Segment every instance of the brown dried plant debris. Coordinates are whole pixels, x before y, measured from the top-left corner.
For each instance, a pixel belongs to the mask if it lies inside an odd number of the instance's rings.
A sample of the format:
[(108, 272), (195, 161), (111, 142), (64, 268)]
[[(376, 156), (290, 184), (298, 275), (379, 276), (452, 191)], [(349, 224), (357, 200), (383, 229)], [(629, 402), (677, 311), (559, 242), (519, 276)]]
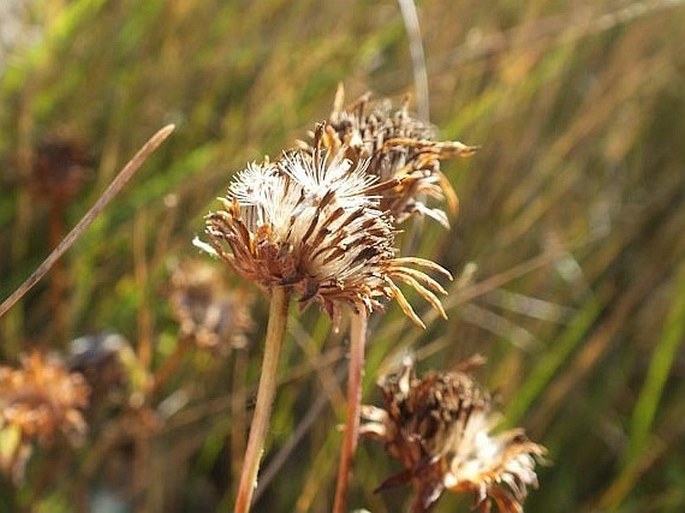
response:
[[(323, 139), (323, 146), (334, 153), (344, 148), (345, 156), (355, 163), (368, 160), (367, 171), (382, 181), (395, 180), (394, 186), (381, 191), (380, 209), (391, 213), (399, 224), (413, 215), (427, 215), (449, 228), (448, 215), (440, 208), (430, 207), (424, 202), (429, 198), (441, 202), (446, 200), (450, 213), (456, 215), (458, 208), (458, 197), (440, 168), (440, 161), (473, 155), (478, 148), (453, 141), (437, 141), (434, 127), (409, 115), (409, 96), (405, 98), (399, 109), (393, 109), (390, 100), (371, 101), (371, 93), (366, 94), (344, 107), (344, 90), (341, 84), (338, 89), (332, 112), (329, 117)], [(300, 148), (311, 151), (312, 147), (308, 142), (298, 141)]]
[(90, 388), (90, 404), (87, 412), (90, 419), (97, 412), (106, 411), (113, 406), (124, 404), (128, 401), (129, 373), (123, 362), (127, 355), (136, 355), (130, 343), (122, 334), (104, 332), (97, 334), (83, 336), (70, 341), (68, 364), (70, 371), (81, 373)]
[(169, 300), (172, 311), (179, 323), (181, 337), (190, 339), (198, 348), (225, 354), (233, 348), (242, 348), (246, 346), (247, 340), (246, 334), (253, 328), (254, 323), (250, 313), (251, 295), (241, 288), (228, 286), (219, 268), (204, 261), (195, 259), (181, 262), (174, 266), (170, 281)]
[(389, 455), (401, 462), (405, 470), (387, 479), (380, 485), (379, 490), (411, 482), (415, 491), (414, 513), (430, 511), (445, 490), (474, 494), (475, 505), (482, 513), (489, 512), (494, 501), (501, 513), (521, 513), (528, 487), (537, 487), (536, 463), (541, 462), (546, 451), (544, 447), (529, 441), (520, 428), (493, 435), (491, 431), (499, 419), (494, 412), (491, 395), (477, 385), (469, 374), (462, 372), (430, 373), (420, 379), (416, 375), (413, 361), (407, 357), (400, 372), (384, 378), (380, 384), (383, 393), (384, 407), (363, 406), (362, 415), (367, 422), (361, 428), (361, 435), (383, 442)]
[(64, 206), (78, 195), (92, 173), (91, 163), (83, 143), (72, 138), (56, 137), (45, 141), (38, 146), (33, 162), (31, 178), (31, 187), (36, 196)]
[(0, 467), (4, 471), (12, 474), (15, 480), (20, 480), (23, 472), (23, 466), (31, 451), (30, 443), (36, 442), (42, 445), (50, 445), (59, 434), (69, 437), (79, 436), (85, 432), (86, 426), (82, 413), (89, 401), (89, 389), (80, 373), (70, 373), (63, 362), (55, 356), (47, 356), (36, 350), (21, 357), (21, 368), (15, 369), (0, 365), (0, 437), (2, 444), (0, 455)]
[(326, 150), (321, 143), (325, 128), (320, 125), (312, 151), (296, 150), (287, 152), (277, 161), (250, 165), (234, 178), (225, 197), (219, 198), (222, 208), (205, 216), (208, 243), (196, 240), (196, 245), (228, 263), (236, 273), (265, 287), (291, 287), (300, 297), (300, 304), (304, 306), (313, 301), (319, 302), (327, 313), (337, 320), (340, 304), (349, 304), (356, 312), (365, 309), (368, 313), (383, 308), (381, 300), (396, 299), (406, 315), (418, 325), (424, 326), (395, 282), (402, 282), (412, 287), (444, 316), (444, 311), (436, 294), (446, 294), (445, 288), (418, 267), (452, 278), (447, 271), (431, 261), (413, 257), (395, 258), (393, 219), (381, 207), (380, 193), (396, 182), (381, 182), (378, 177), (367, 173), (367, 161), (349, 161), (346, 148)]

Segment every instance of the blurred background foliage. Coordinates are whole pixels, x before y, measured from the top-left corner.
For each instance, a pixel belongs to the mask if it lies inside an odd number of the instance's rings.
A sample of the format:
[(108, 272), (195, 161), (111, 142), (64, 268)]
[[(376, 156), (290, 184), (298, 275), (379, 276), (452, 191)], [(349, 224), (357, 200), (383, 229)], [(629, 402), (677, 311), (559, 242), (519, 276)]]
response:
[[(130, 341), (125, 397), (115, 409), (94, 394), (89, 433), (79, 446), (39, 448), (30, 459), (22, 487), (3, 480), (0, 490), (1, 511), (192, 512), (230, 510), (241, 441), (258, 374), (266, 308), (263, 295), (226, 273), (228, 280), (255, 295), (248, 344), (221, 357), (183, 344), (167, 296), (172, 265), (198, 256), (190, 241), (202, 230), (202, 218), (237, 169), (289, 146), (329, 114), (337, 83), (343, 82), (350, 100), (368, 90), (397, 100), (415, 87), (407, 28), (396, 1), (220, 0), (2, 0), (0, 18), (0, 296), (8, 296), (90, 206), (136, 149), (158, 128), (173, 121), (178, 129), (51, 273), (0, 321), (0, 355), (4, 364), (15, 364), (20, 353), (34, 347), (67, 353), (70, 339), (107, 332), (119, 333)], [(549, 447), (552, 465), (540, 470), (540, 489), (529, 494), (527, 512), (682, 512), (685, 507), (685, 357), (682, 349), (685, 327), (685, 13), (682, 2), (609, 0), (500, 2), (421, 0), (417, 6), (427, 70), (431, 119), (443, 137), (482, 146), (476, 157), (442, 165), (462, 203), (450, 232), (429, 220), (407, 225), (399, 243), (448, 267), (457, 278), (446, 301), (450, 321), (436, 320), (427, 306), (419, 314), (430, 323), (425, 333), (413, 328), (395, 305), (373, 320), (365, 382), (365, 402), (379, 403), (375, 380), (409, 350), (417, 354), (419, 370), (450, 368), (478, 351), (489, 359), (477, 376), (500, 393), (507, 424), (524, 426), (532, 439)], [(314, 308), (291, 318), (272, 430), (254, 511), (324, 512), (330, 510), (344, 408), (345, 332), (332, 333), (329, 321)], [(371, 493), (396, 467), (371, 442), (361, 442), (349, 504), (377, 513), (403, 511), (410, 490)], [(61, 151), (80, 164), (53, 184), (36, 170)], [(435, 511), (469, 511), (469, 500), (445, 496)], [(166, 368), (166, 378), (151, 391), (140, 385)]]

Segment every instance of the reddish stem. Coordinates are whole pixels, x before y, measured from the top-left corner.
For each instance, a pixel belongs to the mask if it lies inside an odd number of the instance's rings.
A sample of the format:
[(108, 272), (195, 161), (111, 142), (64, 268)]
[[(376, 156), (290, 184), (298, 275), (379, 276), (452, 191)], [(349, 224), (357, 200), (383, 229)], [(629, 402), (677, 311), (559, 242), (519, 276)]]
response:
[(361, 311), (352, 317), (350, 332), (350, 358), (348, 370), (347, 395), (347, 415), (343, 442), (341, 450), (333, 509), (333, 513), (344, 513), (346, 509), (346, 502), (348, 485), (352, 474), (352, 466), (357, 446), (359, 429), (362, 389), (362, 381), (365, 356), (364, 357), (368, 316), (366, 311)]

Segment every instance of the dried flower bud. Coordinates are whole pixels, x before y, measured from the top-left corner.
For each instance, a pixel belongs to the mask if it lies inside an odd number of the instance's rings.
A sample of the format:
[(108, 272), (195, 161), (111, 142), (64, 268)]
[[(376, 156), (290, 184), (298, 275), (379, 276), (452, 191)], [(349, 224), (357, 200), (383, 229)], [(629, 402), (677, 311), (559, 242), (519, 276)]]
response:
[[(384, 181), (395, 179), (395, 185), (383, 191), (380, 206), (381, 210), (391, 212), (398, 223), (415, 214), (426, 215), (449, 227), (448, 217), (442, 209), (428, 207), (424, 202), (423, 196), (441, 201), (446, 200), (452, 215), (456, 214), (458, 207), (458, 199), (449, 182), (440, 169), (440, 160), (469, 156), (476, 152), (476, 147), (465, 145), (459, 142), (434, 142), (435, 132), (433, 127), (408, 115), (408, 96), (398, 110), (393, 110), (388, 100), (372, 102), (368, 93), (344, 108), (344, 91), (341, 84), (338, 90), (323, 142), (325, 147), (335, 152), (345, 146), (347, 158), (354, 162), (369, 159), (367, 171)], [(309, 144), (300, 142), (301, 147), (308, 148)]]
[(405, 313), (417, 324), (423, 325), (394, 282), (398, 280), (411, 286), (444, 315), (436, 293), (446, 293), (439, 283), (413, 266), (423, 267), (451, 278), (448, 272), (433, 262), (417, 258), (394, 258), (394, 233), (391, 218), (380, 209), (379, 192), (393, 185), (367, 173), (365, 161), (352, 162), (345, 157), (347, 150), (326, 151), (320, 146), (324, 127), (319, 128), (313, 151), (293, 150), (274, 163), (253, 164), (238, 174), (229, 187), (227, 197), (220, 198), (223, 208), (206, 216), (206, 232), (210, 244), (196, 241), (198, 246), (224, 260), (241, 276), (267, 287), (291, 287), (299, 294), (302, 306), (317, 300), (332, 317), (337, 318), (339, 303), (346, 303), (357, 311), (364, 309), (369, 312), (382, 308), (381, 300), (395, 298)]
[(545, 449), (527, 439), (521, 430), (513, 430), (494, 435), (489, 434), (497, 421), (497, 416), (492, 412), (492, 398), (476, 384), (469, 375), (461, 372), (431, 373), (420, 379), (416, 377), (412, 361), (407, 359), (400, 373), (388, 377), (381, 383), (384, 399), (384, 409), (366, 406), (361, 412), (368, 422), (360, 429), (363, 435), (383, 442), (390, 456), (401, 461), (406, 470), (387, 479), (378, 489), (409, 482), (413, 484), (416, 494), (413, 512), (425, 512), (430, 510), (445, 490), (472, 493), (481, 512), (489, 512), (493, 501), (502, 513), (521, 513), (528, 486), (537, 487), (537, 477), (534, 470), (535, 464), (542, 459)]
[(63, 362), (55, 358), (48, 358), (35, 350), (21, 359), (22, 369), (14, 369), (0, 365), (0, 438), (2, 442), (0, 465), (4, 471), (12, 473), (16, 480), (20, 479), (23, 472), (23, 465), (30, 453), (30, 442), (35, 440), (43, 444), (49, 444), (57, 434), (71, 435), (84, 433), (86, 426), (81, 411), (88, 403), (88, 388), (81, 374), (68, 372)]
[(171, 287), (169, 299), (172, 310), (180, 325), (181, 336), (190, 338), (201, 349), (215, 350), (224, 353), (231, 348), (240, 348), (246, 345), (246, 334), (253, 326), (249, 308), (252, 301), (251, 297), (241, 289), (236, 288), (229, 290), (224, 282), (222, 275), (216, 267), (200, 260), (190, 260), (178, 264), (173, 271), (170, 282)]

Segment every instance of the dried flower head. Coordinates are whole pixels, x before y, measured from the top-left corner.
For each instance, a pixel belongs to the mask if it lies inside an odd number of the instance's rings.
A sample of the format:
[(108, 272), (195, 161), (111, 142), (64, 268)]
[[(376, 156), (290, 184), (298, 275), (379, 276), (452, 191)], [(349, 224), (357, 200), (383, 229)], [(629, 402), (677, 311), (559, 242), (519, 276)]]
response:
[(229, 187), (226, 197), (220, 198), (223, 208), (206, 216), (206, 232), (209, 244), (196, 241), (197, 246), (224, 259), (240, 276), (268, 287), (290, 287), (299, 294), (302, 306), (317, 300), (332, 317), (337, 317), (338, 305), (345, 302), (356, 311), (363, 309), (369, 312), (382, 308), (381, 300), (395, 298), (406, 314), (419, 325), (423, 325), (397, 286), (395, 280), (409, 284), (444, 315), (436, 293), (447, 293), (439, 283), (415, 267), (423, 267), (451, 278), (448, 272), (433, 262), (417, 258), (394, 258), (394, 232), (390, 216), (381, 210), (379, 193), (394, 185), (366, 172), (367, 161), (353, 162), (346, 158), (346, 148), (328, 151), (322, 148), (323, 126), (319, 126), (312, 151), (296, 150), (288, 152), (274, 163), (253, 164), (238, 174)]
[(544, 448), (528, 440), (521, 430), (512, 430), (495, 435), (489, 434), (498, 420), (492, 409), (492, 397), (477, 385), (469, 375), (463, 372), (431, 373), (420, 379), (416, 376), (412, 360), (406, 359), (401, 371), (384, 379), (381, 384), (384, 400), (384, 409), (366, 406), (361, 412), (368, 422), (360, 429), (363, 435), (382, 441), (390, 456), (401, 461), (406, 470), (387, 479), (378, 489), (383, 489), (394, 485), (411, 482), (416, 492), (414, 512), (425, 512), (430, 510), (445, 490), (472, 493), (481, 512), (489, 512), (493, 501), (502, 513), (521, 513), (528, 486), (537, 487), (537, 478), (534, 468), (545, 452)]
[[(397, 222), (401, 222), (414, 214), (427, 215), (449, 228), (448, 216), (439, 208), (431, 208), (424, 203), (424, 197), (441, 201), (446, 200), (453, 216), (458, 208), (458, 199), (449, 182), (440, 169), (440, 160), (469, 156), (476, 152), (476, 147), (465, 145), (459, 142), (435, 142), (435, 131), (433, 127), (409, 115), (409, 100), (407, 96), (399, 109), (394, 111), (389, 100), (371, 102), (369, 92), (344, 108), (344, 88), (340, 85), (323, 141), (325, 147), (335, 152), (344, 147), (346, 157), (355, 162), (368, 159), (367, 171), (384, 181), (395, 179), (395, 185), (381, 192), (380, 210), (391, 212)], [(309, 148), (308, 143), (300, 142), (300, 147)]]
[(218, 268), (203, 261), (189, 260), (176, 265), (171, 275), (169, 300), (173, 313), (179, 322), (181, 337), (187, 337), (201, 349), (215, 350), (224, 353), (231, 348), (245, 347), (247, 341), (246, 334), (253, 326), (250, 310), (251, 298), (246, 292), (238, 288), (228, 289)]
[(63, 362), (55, 357), (46, 357), (42, 353), (35, 351), (21, 358), (21, 370), (0, 366), (0, 431), (3, 444), (0, 465), (4, 471), (11, 472), (17, 479), (23, 471), (23, 464), (30, 453), (30, 443), (34, 440), (42, 444), (49, 444), (59, 432), (69, 436), (83, 433), (86, 427), (81, 410), (87, 406), (89, 391), (82, 376), (77, 373), (69, 373)]

